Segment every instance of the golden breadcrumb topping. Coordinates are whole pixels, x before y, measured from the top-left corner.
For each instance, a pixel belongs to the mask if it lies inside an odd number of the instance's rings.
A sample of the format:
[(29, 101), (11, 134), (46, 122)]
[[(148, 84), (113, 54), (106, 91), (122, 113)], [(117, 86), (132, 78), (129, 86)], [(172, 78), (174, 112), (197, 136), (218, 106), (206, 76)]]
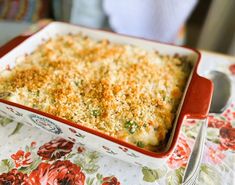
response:
[(154, 146), (159, 145), (165, 138), (167, 133), (171, 128), (174, 117), (185, 87), (190, 70), (189, 63), (183, 61), (181, 57), (162, 55), (153, 50), (149, 51), (130, 45), (124, 45), (111, 43), (107, 40), (103, 40), (97, 41), (81, 34), (75, 35), (70, 35), (58, 36), (43, 43), (32, 53), (19, 58), (16, 65), (13, 69), (0, 72), (0, 96), (8, 100), (34, 108), (102, 132), (109, 135), (126, 141), (147, 149), (153, 150)]

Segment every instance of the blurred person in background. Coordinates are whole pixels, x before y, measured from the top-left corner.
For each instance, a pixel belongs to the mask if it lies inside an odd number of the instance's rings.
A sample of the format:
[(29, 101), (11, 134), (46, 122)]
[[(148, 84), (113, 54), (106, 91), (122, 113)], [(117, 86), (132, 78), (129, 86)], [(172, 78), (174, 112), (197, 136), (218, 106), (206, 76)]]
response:
[(130, 35), (158, 41), (170, 43), (183, 44), (184, 34), (182, 30), (187, 19), (191, 13), (197, 3), (197, 0), (188, 0), (183, 2), (179, 2), (178, 0), (120, 0), (88, 0), (90, 1), (82, 0), (74, 0), (71, 15), (71, 22), (97, 28), (103, 28), (101, 27), (109, 28), (115, 32)]
[(29, 25), (42, 19), (48, 18), (62, 21), (66, 21), (95, 28), (103, 28), (120, 33), (168, 43), (183, 44), (185, 35), (184, 26), (187, 19), (197, 3), (197, 0), (188, 0), (180, 3), (178, 0), (103, 0), (0, 0), (0, 28), (1, 32), (0, 39), (0, 45), (9, 37), (13, 37), (19, 34), (26, 29)]

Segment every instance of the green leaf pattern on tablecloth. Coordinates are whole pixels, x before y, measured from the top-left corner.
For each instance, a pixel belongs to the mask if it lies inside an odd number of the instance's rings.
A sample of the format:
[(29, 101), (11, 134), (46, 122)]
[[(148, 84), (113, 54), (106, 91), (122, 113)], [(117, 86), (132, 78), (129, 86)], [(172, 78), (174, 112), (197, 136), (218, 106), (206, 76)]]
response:
[(76, 155), (75, 160), (74, 158), (74, 163), (81, 167), (87, 174), (92, 174), (98, 171), (99, 167), (97, 164), (97, 163), (99, 159), (99, 154), (100, 153), (96, 152), (91, 151), (93, 152), (88, 151), (90, 152), (83, 153), (80, 155)]
[(218, 144), (220, 143), (219, 138), (219, 129), (215, 128), (209, 128), (211, 127), (207, 128), (207, 139), (212, 142)]
[(95, 177), (92, 178), (88, 177), (86, 181), (86, 184), (89, 185), (93, 185), (95, 181)]
[(38, 165), (43, 161), (38, 157), (34, 158), (33, 157), (33, 162), (27, 167), (22, 167), (17, 170), (25, 174), (28, 174), (38, 167)]
[(143, 176), (143, 180), (147, 182), (153, 182), (158, 180), (162, 177), (165, 176), (165, 175), (167, 171), (166, 167), (164, 167), (160, 169), (151, 169), (147, 167), (143, 167), (142, 170)]
[(9, 124), (10, 123), (14, 121), (6, 117), (4, 117), (0, 115), (0, 126), (4, 126), (3, 127)]
[(21, 127), (22, 129), (23, 124), (18, 122), (15, 128), (9, 136), (13, 135), (20, 131)]
[[(9, 118), (5, 117), (4, 117), (0, 115), (0, 126), (4, 127), (8, 125), (13, 122), (13, 120)], [(9, 135), (10, 136), (15, 134), (20, 131), (20, 130), (23, 125), (22, 123), (17, 123), (16, 127), (14, 129)]]
[(204, 182), (204, 184), (211, 185), (218, 185), (222, 184), (221, 179), (221, 177), (218, 171), (217, 170), (217, 169), (210, 165), (206, 164), (202, 164), (201, 167), (199, 177), (199, 182)]
[(182, 167), (178, 168), (178, 169), (168, 172), (166, 176), (166, 184), (169, 185), (176, 185), (181, 183), (182, 181), (182, 177), (184, 172), (184, 168)]
[(9, 171), (14, 168), (14, 164), (12, 160), (10, 159), (3, 159), (2, 161), (1, 159), (0, 166), (0, 174), (3, 173), (5, 173)]

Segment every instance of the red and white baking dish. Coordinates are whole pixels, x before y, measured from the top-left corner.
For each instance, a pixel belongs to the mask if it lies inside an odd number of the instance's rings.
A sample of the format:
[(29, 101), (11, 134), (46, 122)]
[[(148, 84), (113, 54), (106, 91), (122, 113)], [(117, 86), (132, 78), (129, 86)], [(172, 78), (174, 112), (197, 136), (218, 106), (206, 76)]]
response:
[(188, 81), (187, 86), (176, 116), (171, 133), (168, 139), (167, 144), (163, 151), (159, 152), (153, 152), (145, 150), (123, 141), (104, 134), (97, 131), (54, 116), (19, 104), (0, 99), (0, 114), (1, 114), (22, 123), (40, 128), (46, 131), (68, 139), (85, 145), (90, 148), (112, 156), (128, 162), (145, 165), (150, 167), (154, 167), (162, 165), (170, 154), (172, 153), (177, 141), (183, 120), (187, 118), (194, 118), (203, 119), (207, 116), (209, 107), (211, 100), (213, 88), (212, 82), (202, 77), (197, 74), (197, 69), (200, 62), (200, 54), (198, 51), (191, 49), (177, 46), (164, 44), (151, 41), (134, 38), (99, 30), (95, 30), (77, 26), (66, 23), (54, 22), (48, 25), (36, 33), (30, 36), (19, 36), (8, 43), (0, 49), (0, 70), (7, 68), (13, 68), (15, 64), (16, 58), (35, 50), (37, 46), (45, 40), (56, 36), (56, 35), (81, 32), (95, 39), (108, 39), (112, 42), (137, 45), (143, 48), (149, 49), (153, 48), (163, 54), (167, 54), (172, 55), (176, 53), (180, 55), (185, 55), (191, 57), (193, 67)]

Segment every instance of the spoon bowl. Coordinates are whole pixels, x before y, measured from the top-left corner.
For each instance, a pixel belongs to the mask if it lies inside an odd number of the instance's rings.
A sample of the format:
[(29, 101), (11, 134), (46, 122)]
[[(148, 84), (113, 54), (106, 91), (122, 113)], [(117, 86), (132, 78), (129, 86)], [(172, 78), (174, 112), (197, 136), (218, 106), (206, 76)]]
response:
[(231, 80), (228, 75), (219, 71), (211, 71), (210, 73), (209, 71), (208, 78), (213, 81), (214, 86), (214, 90), (210, 109), (210, 113), (222, 113), (228, 106), (231, 100), (231, 95), (232, 87)]

